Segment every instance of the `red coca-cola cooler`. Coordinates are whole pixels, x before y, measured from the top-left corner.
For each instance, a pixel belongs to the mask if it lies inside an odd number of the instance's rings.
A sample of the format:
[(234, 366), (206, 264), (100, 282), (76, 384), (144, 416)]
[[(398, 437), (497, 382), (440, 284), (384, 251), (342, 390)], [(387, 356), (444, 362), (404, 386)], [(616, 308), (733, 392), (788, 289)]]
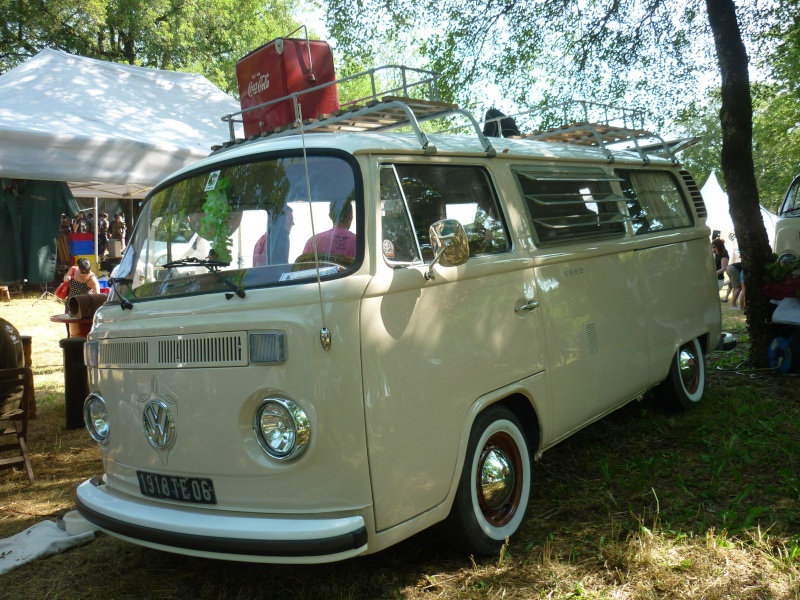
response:
[[(236, 71), (241, 106), (243, 110), (324, 84), (335, 81), (333, 57), (330, 47), (326, 41), (286, 38), (278, 38), (248, 54), (237, 62)], [(248, 137), (265, 132), (271, 132), (296, 120), (293, 101), (288, 100), (243, 113), (244, 135)], [(299, 96), (298, 101), (302, 108), (302, 115), (304, 119), (332, 113), (339, 109), (338, 91), (335, 84), (319, 90)]]

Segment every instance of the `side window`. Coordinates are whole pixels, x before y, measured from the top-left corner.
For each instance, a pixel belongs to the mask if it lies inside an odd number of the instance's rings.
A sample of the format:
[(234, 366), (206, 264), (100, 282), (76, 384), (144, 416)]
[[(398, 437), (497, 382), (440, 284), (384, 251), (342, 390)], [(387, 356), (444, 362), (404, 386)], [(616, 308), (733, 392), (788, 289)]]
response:
[[(488, 174), (484, 169), (474, 166), (396, 164), (383, 166), (381, 170), (381, 198), (383, 209), (383, 254), (389, 264), (413, 261), (406, 259), (410, 253), (414, 257), (417, 245), (425, 262), (429, 262), (433, 256), (428, 238), (430, 225), (442, 219), (456, 219), (464, 226), (469, 240), (470, 256), (507, 252), (510, 248), (509, 237)], [(411, 227), (414, 244), (410, 243), (402, 234), (394, 237), (396, 231), (402, 231), (402, 227)], [(404, 210), (387, 210), (387, 206), (394, 206), (395, 200), (404, 203)], [(401, 187), (397, 192), (391, 192), (393, 180)]]
[(692, 226), (693, 222), (689, 209), (672, 174), (665, 172), (641, 171), (619, 171), (622, 192), (627, 201), (627, 205), (634, 233), (640, 235), (651, 232), (675, 229)]
[(780, 210), (779, 216), (796, 216), (800, 215), (800, 178), (796, 178), (790, 186), (783, 204)]
[(387, 263), (393, 266), (401, 266), (421, 262), (419, 246), (412, 227), (406, 205), (394, 167), (390, 165), (380, 167), (380, 200), (382, 223), (382, 252)]
[(611, 182), (619, 180), (601, 169), (581, 168), (550, 168), (515, 169), (515, 175), (527, 208), (539, 244), (543, 245), (587, 237), (624, 235), (626, 217), (619, 208), (626, 200), (612, 192)]

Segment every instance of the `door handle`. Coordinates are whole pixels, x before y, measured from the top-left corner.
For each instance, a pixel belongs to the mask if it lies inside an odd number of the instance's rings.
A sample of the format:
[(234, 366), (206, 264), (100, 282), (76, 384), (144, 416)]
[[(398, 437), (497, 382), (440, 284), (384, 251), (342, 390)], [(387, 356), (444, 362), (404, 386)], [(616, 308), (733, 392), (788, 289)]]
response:
[(526, 311), (533, 311), (539, 307), (539, 302), (536, 300), (531, 300), (526, 303), (520, 306), (516, 306), (514, 309), (515, 313), (518, 313)]

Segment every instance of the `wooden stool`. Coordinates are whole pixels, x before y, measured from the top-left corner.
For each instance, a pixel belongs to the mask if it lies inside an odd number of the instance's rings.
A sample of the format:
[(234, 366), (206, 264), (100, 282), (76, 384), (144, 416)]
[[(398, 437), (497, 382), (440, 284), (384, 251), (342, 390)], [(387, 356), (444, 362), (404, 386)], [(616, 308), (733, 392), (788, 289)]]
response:
[(11, 302), (11, 298), (8, 286), (0, 286), (0, 300), (7, 301)]

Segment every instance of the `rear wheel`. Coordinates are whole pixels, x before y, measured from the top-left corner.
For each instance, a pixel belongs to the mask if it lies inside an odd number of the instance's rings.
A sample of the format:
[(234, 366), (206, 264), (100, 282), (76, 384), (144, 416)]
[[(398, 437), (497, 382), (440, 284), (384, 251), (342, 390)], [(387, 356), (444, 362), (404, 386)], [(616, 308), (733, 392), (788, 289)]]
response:
[(447, 522), (452, 538), (459, 546), (475, 554), (484, 555), (496, 553), (507, 539), (517, 533), (524, 519), (529, 499), (531, 476), (531, 463), (527, 441), (517, 417), (505, 406), (492, 406), (477, 417), (471, 431), (463, 470), (451, 514)]
[(673, 359), (667, 379), (659, 387), (660, 396), (669, 407), (686, 410), (692, 407), (700, 401), (704, 393), (706, 380), (705, 365), (701, 344), (697, 338), (682, 345)]

